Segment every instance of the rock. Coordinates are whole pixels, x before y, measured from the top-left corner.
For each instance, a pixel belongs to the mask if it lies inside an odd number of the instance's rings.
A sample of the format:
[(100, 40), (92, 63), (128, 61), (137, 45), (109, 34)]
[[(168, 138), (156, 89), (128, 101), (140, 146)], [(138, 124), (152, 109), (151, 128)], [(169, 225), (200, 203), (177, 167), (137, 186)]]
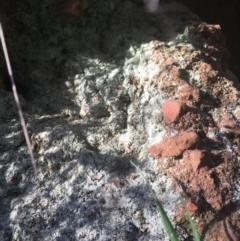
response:
[(188, 150), (183, 153), (183, 159), (186, 164), (191, 171), (192, 168), (195, 173), (199, 168), (204, 167), (210, 166), (210, 167), (214, 165), (213, 161), (211, 159), (211, 154), (206, 151), (202, 150)]
[[(80, 15), (67, 20), (56, 15), (51, 1), (43, 0), (40, 5), (33, 1), (27, 5), (15, 2), (16, 9), (2, 18), (8, 30), (8, 45), (16, 62), (20, 79), (34, 86), (31, 98), (27, 99), (24, 113), (39, 171), (35, 176), (31, 167), (20, 123), (16, 117), (8, 114), (14, 111), (6, 105), (7, 98), (0, 97), (1, 112), (7, 120), (0, 120), (0, 174), (1, 190), (0, 239), (6, 241), (11, 237), (15, 240), (34, 240), (35, 236), (40, 240), (130, 240), (168, 240), (163, 224), (155, 207), (155, 202), (141, 177), (131, 165), (130, 160), (141, 166), (174, 225), (180, 226), (180, 240), (191, 239), (184, 226), (175, 219), (181, 194), (187, 200), (191, 213), (201, 213), (195, 217), (198, 230), (205, 235), (206, 241), (215, 240), (216, 231), (225, 229), (220, 221), (206, 231), (206, 223), (211, 223), (219, 214), (234, 217), (238, 215), (234, 204), (239, 198), (239, 163), (236, 151), (239, 144), (238, 135), (233, 134), (238, 125), (237, 120), (239, 105), (238, 81), (225, 66), (226, 48), (223, 44), (219, 27), (204, 24), (186, 8), (171, 4), (154, 13), (145, 12), (139, 1), (127, 0), (84, 1)], [(229, 114), (229, 123), (220, 119)], [(76, 4), (79, 0), (63, 2)], [(70, 8), (70, 14), (75, 13), (75, 8)], [(213, 164), (207, 161), (210, 154)], [(30, 7), (40, 11), (28, 11)]]
[(187, 209), (189, 212), (191, 216), (195, 215), (199, 209), (197, 205), (190, 201), (189, 200), (186, 204)]
[(167, 138), (162, 141), (159, 143), (154, 144), (149, 147), (149, 151), (151, 155), (155, 158), (166, 157), (174, 157), (182, 155), (184, 151), (192, 148), (197, 145), (200, 141), (198, 136), (196, 133), (192, 132), (186, 133), (188, 132), (180, 134), (174, 137)]
[(199, 103), (201, 101), (200, 90), (196, 88), (190, 87), (190, 86), (188, 87), (183, 87), (179, 92), (180, 100), (185, 102), (188, 101), (194, 101), (195, 103)]
[(225, 46), (226, 44), (226, 38), (222, 33), (220, 25), (211, 25), (206, 23), (202, 23), (198, 26), (197, 31), (199, 33), (205, 38), (213, 44), (217, 44), (215, 43)]
[(171, 101), (168, 101), (162, 105), (163, 117), (166, 123), (169, 124), (177, 121), (181, 115), (183, 108), (182, 104), (177, 101), (173, 100), (169, 100)]

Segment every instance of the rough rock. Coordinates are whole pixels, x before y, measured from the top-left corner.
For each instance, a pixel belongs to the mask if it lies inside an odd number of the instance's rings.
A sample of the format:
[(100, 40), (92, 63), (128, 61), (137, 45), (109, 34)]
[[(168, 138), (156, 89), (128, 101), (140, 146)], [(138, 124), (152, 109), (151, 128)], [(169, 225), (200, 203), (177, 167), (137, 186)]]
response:
[(162, 109), (164, 121), (169, 124), (175, 122), (180, 117), (181, 113), (183, 110), (183, 106), (177, 101), (172, 100), (168, 101), (162, 105)]
[(182, 102), (191, 101), (195, 101), (193, 102), (199, 103), (201, 100), (200, 90), (196, 88), (190, 87), (191, 86), (187, 87), (183, 87), (179, 92), (180, 92), (179, 95), (180, 95), (179, 97)]
[(239, 79), (240, 69), (240, 60), (239, 47), (240, 31), (239, 33), (240, 26), (239, 21), (240, 11), (239, 2), (236, 0), (223, 1), (213, 0), (214, 1), (200, 0), (193, 1), (189, 0), (176, 0), (182, 3), (188, 7), (196, 14), (202, 19), (206, 22), (216, 25), (220, 24), (223, 33), (227, 36), (226, 40), (227, 46), (230, 51), (231, 55), (228, 60), (230, 68), (234, 73)]
[[(143, 241), (168, 240), (151, 194), (146, 185), (129, 161), (133, 161), (142, 168), (176, 228), (181, 240), (188, 240), (192, 237), (185, 224), (185, 216), (178, 213), (181, 208), (180, 195), (185, 198), (194, 217), (201, 236), (205, 241), (216, 240), (221, 236), (227, 240), (228, 231), (224, 229), (224, 220), (229, 219), (228, 226), (235, 230), (240, 225), (238, 208), (240, 187), (239, 182), (238, 136), (231, 133), (221, 118), (228, 114), (234, 121), (230, 129), (237, 129), (239, 105), (239, 83), (224, 62), (228, 55), (219, 26), (205, 24), (186, 8), (174, 4), (162, 5), (157, 13), (147, 12), (142, 2), (133, 0), (82, 1), (82, 13), (78, 16), (70, 18), (56, 12), (58, 4), (43, 0), (41, 4), (28, 0), (23, 0), (4, 8), (6, 12), (1, 18), (8, 31), (7, 43), (20, 80), (24, 80), (31, 92), (23, 96), (26, 104), (24, 112), (38, 168), (37, 175), (33, 172), (19, 121), (11, 115), (1, 116), (0, 129), (0, 177), (1, 187), (0, 240), (7, 240), (136, 240)], [(164, 103), (173, 100), (184, 104), (184, 112), (173, 122), (166, 124), (162, 110)], [(181, 154), (188, 151), (210, 153), (213, 164), (209, 165), (198, 156), (195, 173)]]
[(201, 168), (201, 167), (208, 166), (210, 167), (214, 165), (213, 161), (211, 159), (211, 154), (206, 151), (200, 150), (195, 150), (191, 151), (187, 150), (189, 151), (185, 151), (183, 155), (183, 160), (189, 167), (191, 171), (192, 168), (194, 172), (195, 172)]
[(151, 155), (155, 158), (168, 157), (176, 157), (182, 155), (184, 151), (192, 148), (198, 144), (199, 142), (199, 138), (197, 134), (193, 132), (188, 132), (190, 133), (183, 133), (174, 137), (167, 138), (162, 141), (159, 143), (154, 144), (149, 147), (149, 151)]

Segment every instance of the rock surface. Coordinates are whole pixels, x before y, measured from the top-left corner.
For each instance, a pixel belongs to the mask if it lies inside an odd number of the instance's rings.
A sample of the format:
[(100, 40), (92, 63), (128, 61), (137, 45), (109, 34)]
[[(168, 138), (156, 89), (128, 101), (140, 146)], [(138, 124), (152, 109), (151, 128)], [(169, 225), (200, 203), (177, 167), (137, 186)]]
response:
[(223, 32), (227, 37), (226, 39), (227, 47), (230, 51), (231, 55), (229, 60), (228, 58), (229, 67), (239, 79), (240, 75), (240, 50), (239, 46), (240, 34), (240, 23), (239, 19), (240, 13), (240, 2), (237, 0), (230, 0), (228, 1), (224, 0), (218, 1), (220, 0), (214, 0), (210, 1), (206, 0), (198, 0), (194, 1), (188, 0), (177, 0), (178, 3), (182, 3), (188, 7), (204, 21), (210, 24), (219, 24)]
[[(34, 175), (19, 121), (14, 106), (7, 105), (2, 94), (0, 101), (9, 114), (0, 113), (0, 173), (1, 188), (0, 240), (103, 240), (168, 240), (151, 194), (143, 180), (129, 162), (133, 161), (143, 169), (177, 230), (181, 240), (191, 240), (191, 235), (181, 206), (180, 195), (185, 198), (202, 240), (228, 240), (228, 237), (238, 238), (240, 189), (239, 176), (240, 169), (239, 156), (240, 151), (239, 128), (239, 82), (224, 63), (228, 54), (220, 27), (204, 23), (185, 7), (177, 4), (162, 5), (157, 13), (147, 12), (141, 1), (90, 1), (76, 2), (63, 13), (65, 6), (44, 1), (37, 7), (33, 1), (23, 0), (17, 4), (14, 14), (8, 16), (1, 12), (4, 25), (8, 27), (8, 43), (20, 82), (25, 80), (31, 91), (20, 98), (25, 99), (24, 111), (39, 172)], [(12, 95), (5, 90), (1, 90), (8, 96)], [(5, 11), (12, 6), (6, 4)]]

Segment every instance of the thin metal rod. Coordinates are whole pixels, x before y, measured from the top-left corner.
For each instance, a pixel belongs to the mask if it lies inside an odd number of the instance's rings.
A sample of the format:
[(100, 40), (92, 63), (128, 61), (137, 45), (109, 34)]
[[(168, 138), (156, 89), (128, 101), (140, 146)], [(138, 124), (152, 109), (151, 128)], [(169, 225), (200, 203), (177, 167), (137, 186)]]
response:
[(30, 140), (25, 122), (22, 110), (17, 92), (15, 82), (13, 76), (12, 69), (10, 63), (9, 57), (6, 45), (2, 27), (1, 22), (0, 25), (0, 37), (2, 44), (4, 55), (8, 71), (9, 76), (11, 80), (12, 88), (13, 93), (14, 97), (17, 107), (20, 119), (24, 134), (28, 149), (34, 171), (37, 172), (36, 164), (33, 153), (31, 145)]

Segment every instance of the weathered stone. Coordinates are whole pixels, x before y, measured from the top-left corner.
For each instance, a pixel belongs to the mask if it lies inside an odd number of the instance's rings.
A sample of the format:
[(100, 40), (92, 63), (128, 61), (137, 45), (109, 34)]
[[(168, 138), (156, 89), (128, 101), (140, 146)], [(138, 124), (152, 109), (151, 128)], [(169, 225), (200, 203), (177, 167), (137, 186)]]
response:
[(199, 103), (201, 100), (200, 94), (200, 90), (196, 88), (192, 87), (188, 86), (190, 87), (183, 87), (179, 92), (181, 102), (182, 101), (193, 101), (197, 103)]
[[(10, 14), (2, 16), (7, 30), (8, 42), (21, 81), (27, 84), (32, 83), (33, 88), (27, 96), (24, 113), (31, 138), (39, 172), (34, 176), (20, 124), (14, 109), (15, 103), (4, 96), (12, 97), (11, 92), (0, 95), (1, 112), (5, 118), (0, 121), (0, 177), (1, 187), (0, 240), (7, 241), (11, 236), (15, 240), (33, 240), (37, 236), (39, 240), (73, 239), (85, 241), (92, 240), (145, 240), (152, 241), (169, 239), (163, 231), (164, 227), (148, 191), (142, 179), (130, 164), (133, 159), (136, 164), (140, 162), (156, 193), (162, 200), (164, 207), (174, 224), (179, 200), (179, 189), (172, 185), (176, 180), (182, 185), (183, 195), (195, 205), (190, 206), (191, 212), (207, 212), (207, 215), (196, 215), (197, 230), (205, 230), (206, 224), (215, 218), (219, 209), (230, 210), (227, 215), (239, 226), (236, 208), (232, 206), (239, 197), (238, 186), (240, 169), (237, 154), (233, 151), (239, 144), (238, 136), (234, 134), (236, 124), (229, 133), (222, 131), (229, 126), (227, 122), (220, 127), (218, 123), (226, 113), (237, 119), (239, 106), (238, 82), (222, 61), (227, 56), (220, 36), (221, 30), (217, 27), (217, 32), (197, 29), (202, 22), (188, 10), (174, 3), (169, 5), (162, 3), (159, 11), (154, 14), (144, 12), (138, 1), (128, 0), (83, 1), (82, 12), (79, 11), (79, 0), (64, 1), (62, 14), (74, 16), (69, 21), (54, 14), (52, 1), (42, 0), (40, 9), (38, 3), (33, 1), (26, 5), (4, 0), (9, 6)], [(197, 155), (196, 173), (192, 169), (192, 164), (187, 165), (182, 159), (182, 153), (195, 147), (210, 151), (215, 165), (211, 166), (204, 162), (208, 168), (201, 168), (202, 157)], [(172, 115), (160, 110), (168, 100), (177, 100), (184, 109), (184, 114), (176, 108)], [(157, 140), (160, 142), (149, 147), (156, 159), (167, 157), (161, 162), (149, 157), (148, 147)], [(214, 235), (210, 236), (207, 230), (205, 241), (217, 240)], [(225, 229), (217, 222), (217, 228), (209, 228), (214, 232)], [(170, 119), (170, 124), (166, 125), (164, 114)], [(190, 238), (184, 231), (180, 239)], [(0, 15), (4, 11), (0, 1)], [(28, 11), (30, 7), (40, 11)], [(222, 221), (225, 214), (221, 212)], [(68, 8), (70, 2), (74, 6)], [(21, 15), (21, 21), (16, 21)]]
[(193, 169), (195, 173), (199, 168), (206, 166), (213, 166), (214, 163), (213, 162), (211, 159), (211, 155), (209, 152), (202, 150), (188, 150), (183, 153), (183, 159), (187, 166), (190, 170)]
[(194, 203), (190, 201), (189, 200), (186, 204), (187, 210), (189, 211), (190, 215), (195, 215), (199, 209), (198, 205), (197, 205)]
[(199, 139), (197, 134), (193, 132), (186, 132), (174, 137), (168, 138), (167, 138), (159, 143), (151, 145), (149, 149), (150, 154), (155, 158), (166, 157), (172, 157), (182, 155), (185, 150), (190, 149), (198, 144), (200, 140)]
[(182, 104), (177, 101), (173, 100), (169, 100), (171, 101), (168, 101), (162, 105), (163, 116), (166, 123), (169, 124), (175, 122), (180, 118), (181, 114), (183, 107), (182, 109)]

